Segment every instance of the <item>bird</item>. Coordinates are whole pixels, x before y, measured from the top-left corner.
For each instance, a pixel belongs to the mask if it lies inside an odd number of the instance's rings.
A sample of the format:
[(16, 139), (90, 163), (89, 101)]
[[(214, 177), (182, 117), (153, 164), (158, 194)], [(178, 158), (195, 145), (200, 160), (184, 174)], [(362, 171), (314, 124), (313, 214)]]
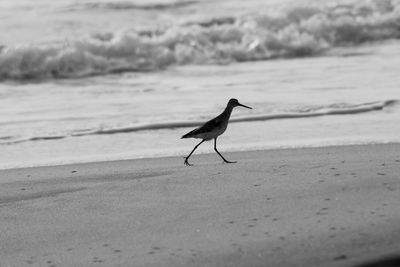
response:
[(185, 159), (184, 164), (188, 166), (192, 166), (188, 160), (193, 153), (203, 142), (208, 141), (214, 139), (214, 149), (223, 160), (226, 163), (236, 163), (236, 161), (229, 161), (225, 159), (222, 155), (217, 149), (216, 145), (217, 143), (217, 139), (220, 135), (224, 133), (227, 128), (230, 116), (232, 112), (233, 108), (240, 106), (245, 108), (252, 109), (251, 107), (241, 104), (236, 98), (231, 98), (228, 102), (226, 108), (221, 114), (214, 118), (208, 121), (201, 126), (189, 132), (181, 137), (181, 139), (189, 138), (193, 138), (202, 139), (202, 141), (196, 145), (190, 153)]

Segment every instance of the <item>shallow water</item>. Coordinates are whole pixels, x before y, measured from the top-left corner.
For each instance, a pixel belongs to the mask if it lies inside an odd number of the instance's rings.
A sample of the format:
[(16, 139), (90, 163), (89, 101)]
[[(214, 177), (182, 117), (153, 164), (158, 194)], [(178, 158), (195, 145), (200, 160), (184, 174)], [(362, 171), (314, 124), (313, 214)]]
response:
[[(10, 38), (1, 37), (3, 48), (0, 54), (0, 148), (0, 168), (86, 161), (187, 154), (197, 141), (178, 139), (198, 124), (220, 114), (229, 98), (234, 97), (254, 109), (235, 109), (228, 130), (219, 140), (220, 151), (385, 142), (399, 142), (399, 124), (400, 74), (398, 29), (394, 26), (400, 19), (400, 1), (305, 1), (306, 5), (287, 6), (283, 3), (252, 1), (245, 4), (234, 1), (149, 2), (65, 1), (50, 5), (44, 1), (34, 6), (28, 1), (11, 1), (0, 13), (6, 23)], [(30, 13), (25, 19), (38, 23), (60, 22), (62, 30), (56, 31), (56, 23), (46, 28), (6, 15), (24, 13), (27, 9)], [(198, 153), (212, 151), (212, 144), (203, 144)], [(154, 37), (137, 34), (146, 28)], [(77, 32), (73, 33), (72, 22), (78, 23)], [(149, 23), (154, 14), (158, 15), (155, 23)], [(137, 23), (127, 22), (127, 17), (134, 18)], [(100, 26), (105, 31), (93, 31)]]

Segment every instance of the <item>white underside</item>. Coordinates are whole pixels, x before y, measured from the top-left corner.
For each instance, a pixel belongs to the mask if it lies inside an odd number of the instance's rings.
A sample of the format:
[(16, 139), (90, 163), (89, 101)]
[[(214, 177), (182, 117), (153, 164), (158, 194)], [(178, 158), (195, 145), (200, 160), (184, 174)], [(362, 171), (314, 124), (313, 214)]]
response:
[(200, 139), (209, 140), (213, 139), (219, 136), (220, 135), (225, 132), (226, 128), (226, 126), (217, 129), (211, 132), (207, 132), (194, 135), (193, 137), (196, 138)]

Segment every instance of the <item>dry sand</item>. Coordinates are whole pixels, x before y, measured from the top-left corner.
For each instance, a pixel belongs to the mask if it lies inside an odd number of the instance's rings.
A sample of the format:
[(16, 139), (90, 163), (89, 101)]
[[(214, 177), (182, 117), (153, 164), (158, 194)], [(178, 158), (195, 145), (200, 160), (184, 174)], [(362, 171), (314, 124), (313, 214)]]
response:
[(234, 153), (224, 154), (229, 160), (238, 160), (238, 164), (223, 164), (217, 154), (195, 155), (191, 158), (192, 167), (184, 167), (182, 158), (166, 158), (96, 163), (7, 170), (0, 171), (0, 266), (254, 266), (354, 266), (389, 255), (400, 255), (400, 144), (351, 146)]

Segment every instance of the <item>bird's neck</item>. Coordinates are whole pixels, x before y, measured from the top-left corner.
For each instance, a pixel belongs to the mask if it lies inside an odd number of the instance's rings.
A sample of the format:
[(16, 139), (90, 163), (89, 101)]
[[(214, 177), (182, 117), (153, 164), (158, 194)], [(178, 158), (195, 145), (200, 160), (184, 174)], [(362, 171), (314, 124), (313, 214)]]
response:
[(222, 117), (227, 120), (229, 120), (231, 114), (233, 109), (234, 108), (228, 105), (222, 113), (221, 116)]

